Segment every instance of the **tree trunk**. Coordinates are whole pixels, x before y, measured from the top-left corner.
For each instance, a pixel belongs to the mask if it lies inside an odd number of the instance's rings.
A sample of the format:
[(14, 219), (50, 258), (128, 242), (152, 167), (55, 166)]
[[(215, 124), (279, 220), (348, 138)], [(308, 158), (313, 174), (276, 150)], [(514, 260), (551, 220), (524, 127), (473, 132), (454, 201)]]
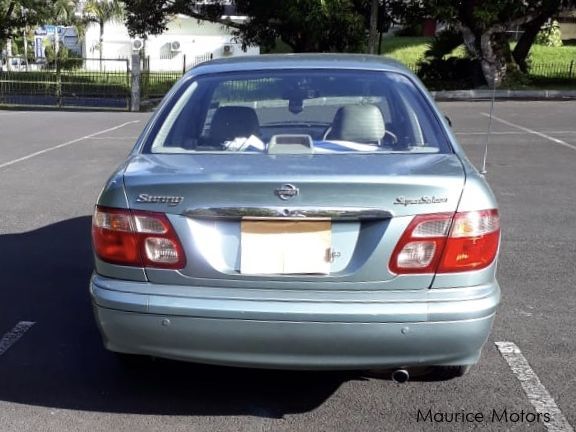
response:
[(520, 68), (522, 72), (527, 72), (527, 66), (526, 59), (540, 29), (546, 22), (549, 19), (558, 13), (562, 2), (559, 0), (553, 0), (545, 2), (545, 6), (541, 11), (540, 15), (535, 16), (530, 20), (526, 20), (523, 27), (524, 31), (512, 53), (515, 62)]
[(500, 41), (498, 41), (495, 33), (499, 30), (494, 27), (482, 34), (480, 43), (482, 55), (480, 61), (481, 59), (481, 67), (487, 83), (490, 88), (499, 87), (502, 83), (502, 81), (506, 74), (507, 68), (507, 62), (502, 47), (497, 46)]
[(471, 54), (477, 57), (480, 57), (480, 53), (478, 49), (476, 40), (476, 36), (472, 30), (468, 27), (464, 25), (460, 25), (460, 30), (462, 34), (463, 40), (466, 47)]
[(518, 41), (512, 53), (514, 60), (522, 72), (527, 73), (528, 69), (526, 59), (540, 29), (548, 18), (541, 14), (539, 17), (525, 25), (523, 34)]
[(99, 67), (101, 73), (102, 71), (103, 51), (103, 46), (104, 26), (104, 21), (100, 19), (99, 26), (99, 32), (100, 30), (99, 39)]
[(376, 50), (378, 34), (378, 0), (371, 0), (370, 23), (369, 33), (368, 48), (368, 54), (375, 54)]

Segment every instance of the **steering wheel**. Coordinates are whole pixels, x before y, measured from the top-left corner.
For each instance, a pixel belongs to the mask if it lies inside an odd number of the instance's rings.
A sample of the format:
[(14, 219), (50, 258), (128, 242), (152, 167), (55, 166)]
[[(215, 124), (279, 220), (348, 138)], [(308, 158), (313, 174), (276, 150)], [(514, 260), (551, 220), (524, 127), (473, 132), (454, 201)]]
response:
[(332, 130), (332, 126), (328, 126), (324, 132), (322, 136), (322, 140), (325, 141)]
[(398, 143), (398, 139), (396, 135), (387, 129), (386, 128), (384, 137), (386, 137), (386, 135), (388, 135), (390, 136), (392, 140), (392, 144), (395, 145)]

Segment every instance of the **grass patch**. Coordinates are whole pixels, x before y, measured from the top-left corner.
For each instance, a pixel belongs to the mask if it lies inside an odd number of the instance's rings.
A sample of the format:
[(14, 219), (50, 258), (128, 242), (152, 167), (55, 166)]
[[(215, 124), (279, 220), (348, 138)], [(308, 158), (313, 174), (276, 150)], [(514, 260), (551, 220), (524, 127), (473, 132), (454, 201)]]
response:
[[(548, 64), (559, 63), (570, 63), (573, 59), (576, 63), (576, 46), (572, 45), (565, 45), (561, 47), (550, 47), (539, 45), (533, 45), (530, 52), (530, 56), (532, 63), (544, 63)], [(513, 48), (514, 44), (510, 46)]]
[[(530, 52), (529, 61), (529, 83), (518, 84), (518, 88), (535, 89), (576, 89), (576, 44), (568, 43), (561, 47), (548, 47), (540, 45), (533, 45)], [(433, 38), (419, 37), (389, 37), (382, 40), (382, 55), (390, 57), (404, 64), (414, 71), (418, 70), (415, 66), (422, 60), (427, 49)], [(465, 57), (466, 53), (463, 44), (453, 51), (449, 56), (460, 57)], [(514, 49), (515, 43), (511, 43), (511, 48)]]
[[(423, 59), (425, 51), (428, 49), (428, 44), (432, 42), (433, 38), (425, 37), (388, 37), (383, 39), (381, 54), (388, 56), (406, 64), (414, 64)], [(531, 61), (538, 64), (569, 63), (573, 60), (576, 62), (576, 44), (566, 44), (561, 47), (548, 47), (534, 44), (530, 50)], [(465, 54), (464, 47), (460, 46), (450, 54), (457, 57), (463, 57)], [(511, 48), (514, 49), (515, 43), (511, 43)]]
[(429, 37), (387, 37), (382, 39), (382, 45), (381, 54), (394, 59), (408, 66), (416, 65), (420, 60), (424, 58), (424, 53), (433, 39)]

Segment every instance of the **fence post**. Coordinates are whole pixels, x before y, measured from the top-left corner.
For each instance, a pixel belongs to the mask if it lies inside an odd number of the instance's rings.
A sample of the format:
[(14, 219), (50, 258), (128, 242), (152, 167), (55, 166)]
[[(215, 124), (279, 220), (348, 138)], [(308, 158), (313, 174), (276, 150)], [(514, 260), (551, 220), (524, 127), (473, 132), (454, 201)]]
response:
[(61, 69), (61, 65), (59, 61), (59, 55), (57, 52), (55, 56), (56, 76), (56, 89), (57, 107), (60, 108), (62, 107), (62, 86)]
[(568, 79), (571, 79), (572, 77), (574, 62), (574, 60), (571, 60), (570, 66), (569, 70)]
[(141, 75), (140, 58), (139, 54), (133, 54), (132, 57), (131, 83), (131, 105), (130, 107), (131, 111), (140, 112), (141, 96), (141, 88), (140, 84), (141, 80)]

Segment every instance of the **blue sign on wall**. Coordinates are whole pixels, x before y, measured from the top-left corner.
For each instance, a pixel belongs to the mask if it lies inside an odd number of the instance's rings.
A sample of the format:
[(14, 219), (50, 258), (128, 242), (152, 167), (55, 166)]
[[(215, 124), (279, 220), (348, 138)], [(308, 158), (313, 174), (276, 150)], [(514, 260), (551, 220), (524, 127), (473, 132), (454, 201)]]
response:
[(36, 36), (38, 37), (35, 37), (34, 46), (35, 57), (36, 59), (40, 59), (45, 57), (45, 53), (43, 44), (43, 40), (44, 38), (40, 36)]

